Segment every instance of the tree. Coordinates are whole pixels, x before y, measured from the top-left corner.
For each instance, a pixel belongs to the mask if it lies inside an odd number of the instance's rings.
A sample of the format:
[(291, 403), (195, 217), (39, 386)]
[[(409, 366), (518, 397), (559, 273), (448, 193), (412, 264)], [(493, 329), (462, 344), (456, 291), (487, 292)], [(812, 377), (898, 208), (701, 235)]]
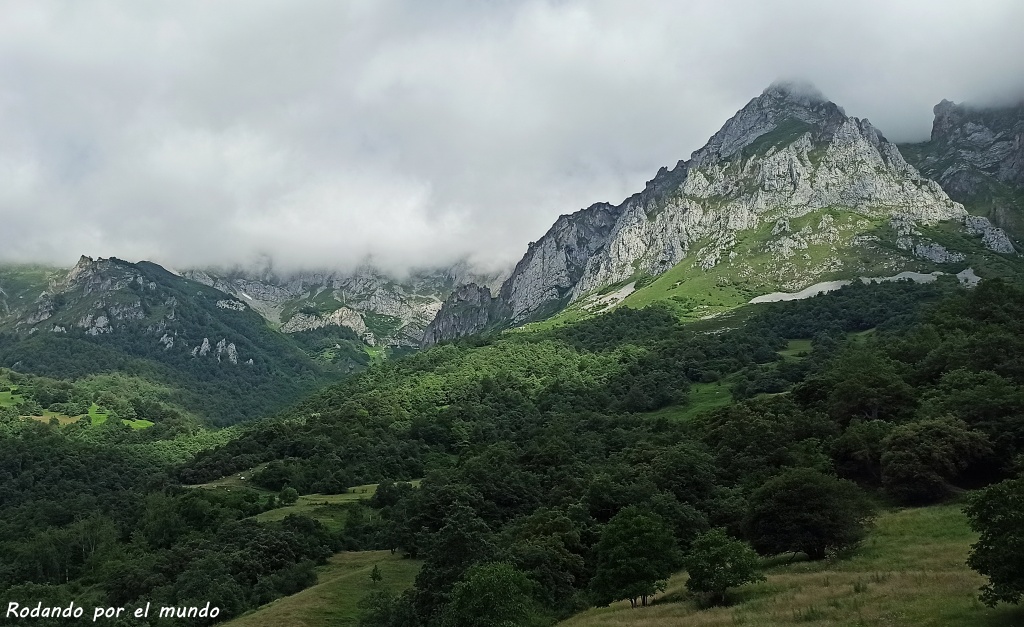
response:
[(298, 498), (298, 493), (293, 487), (285, 487), (281, 489), (278, 497), (279, 501), (282, 505), (290, 505), (296, 503)]
[(709, 605), (724, 603), (726, 589), (746, 584), (764, 580), (760, 567), (760, 560), (749, 544), (729, 537), (725, 531), (719, 528), (711, 530), (700, 535), (695, 539), (684, 561), (689, 577), (686, 583), (687, 590), (703, 596)]
[(589, 551), (582, 538), (585, 531), (569, 512), (544, 508), (511, 523), (505, 530), (503, 543), (513, 564), (538, 584), (534, 597), (551, 607), (570, 604), (577, 587), (585, 580), (587, 573), (584, 555)]
[(460, 582), (453, 587), (451, 602), (444, 609), (442, 623), (445, 627), (507, 627), (523, 624), (530, 615), (534, 604), (531, 597), (533, 584), (525, 574), (508, 563), (491, 563), (472, 566)]
[(445, 518), (441, 528), (424, 539), (423, 557), (425, 561), (415, 579), (416, 594), (415, 605), (417, 614), (428, 622), (435, 619), (438, 612), (450, 601), (453, 588), (475, 563), (490, 558), (496, 551), (493, 541), (493, 534), (472, 508), (457, 503)]
[(840, 437), (836, 439), (832, 446), (832, 454), (839, 475), (851, 479), (870, 483), (876, 486), (881, 483), (881, 459), (883, 452), (883, 441), (892, 432), (893, 424), (882, 420), (867, 420), (854, 419)]
[(990, 607), (1002, 602), (1018, 604), (1024, 592), (1024, 570), (1020, 566), (1024, 559), (1024, 478), (1002, 481), (971, 496), (965, 511), (969, 519), (972, 529), (979, 534), (979, 539), (972, 547), (967, 563), (972, 568), (990, 579), (981, 589), (980, 599)]
[(902, 378), (899, 364), (869, 347), (854, 347), (847, 350), (831, 364), (825, 376), (830, 391), (826, 403), (830, 415), (845, 426), (853, 417), (869, 420), (894, 418), (913, 407), (915, 400), (913, 390)]
[(985, 435), (973, 430), (962, 420), (948, 419), (925, 420), (898, 426), (883, 441), (884, 452), (881, 458), (882, 483), (886, 491), (904, 503), (924, 504), (941, 500), (949, 493), (948, 482), (956, 479), (971, 463), (991, 455), (991, 447)]
[(851, 548), (862, 539), (871, 511), (870, 505), (859, 488), (851, 482), (826, 475), (812, 469), (801, 468), (790, 470), (766, 483), (752, 494), (746, 524), (752, 545), (763, 554), (775, 554), (789, 552), (805, 552), (811, 560), (823, 559), (829, 550), (841, 550)]
[(600, 603), (607, 604), (616, 600), (629, 598), (632, 606), (636, 608), (638, 598), (645, 606), (649, 597), (665, 588), (667, 578), (678, 567), (680, 560), (673, 533), (667, 524), (661, 517), (635, 506), (631, 506), (623, 509), (611, 519), (602, 532), (597, 545), (597, 566), (592, 585)]
[(379, 565), (375, 564), (370, 574), (370, 578), (373, 585), (376, 586), (380, 584), (383, 579), (383, 576), (380, 570)]

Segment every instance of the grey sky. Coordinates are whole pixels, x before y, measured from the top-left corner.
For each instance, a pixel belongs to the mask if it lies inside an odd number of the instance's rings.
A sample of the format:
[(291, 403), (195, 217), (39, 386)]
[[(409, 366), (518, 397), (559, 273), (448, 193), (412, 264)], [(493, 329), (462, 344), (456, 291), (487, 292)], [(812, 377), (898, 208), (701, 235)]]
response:
[(660, 167), (688, 157), (734, 112), (778, 77), (809, 80), (852, 115), (868, 118), (894, 140), (925, 139), (938, 100), (994, 102), (1024, 97), (1024, 4), (1018, 0), (961, 2), (915, 1), (566, 1), (528, 2), (243, 0), (146, 2), (11, 0), (0, 3), (0, 259), (70, 264), (81, 254), (155, 260), (173, 267), (242, 263), (269, 253), (278, 265), (347, 267), (369, 254), (388, 268), (447, 262), (464, 254), (488, 266), (514, 262), (558, 217), (598, 201), (618, 202), (644, 185)]

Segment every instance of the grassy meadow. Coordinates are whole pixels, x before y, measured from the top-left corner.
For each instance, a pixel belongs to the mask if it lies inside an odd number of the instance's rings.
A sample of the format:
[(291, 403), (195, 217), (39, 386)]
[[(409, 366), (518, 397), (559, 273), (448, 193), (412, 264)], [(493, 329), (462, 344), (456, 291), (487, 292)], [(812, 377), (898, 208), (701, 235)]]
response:
[(987, 608), (977, 600), (977, 591), (985, 580), (964, 563), (974, 538), (959, 504), (950, 504), (922, 508), (893, 510), (881, 513), (864, 544), (850, 557), (836, 561), (786, 563), (786, 556), (766, 569), (767, 581), (730, 590), (730, 606), (700, 609), (685, 588), (686, 573), (673, 575), (665, 592), (659, 595), (651, 607), (631, 609), (626, 601), (587, 611), (560, 623), (564, 627), (612, 627), (623, 626), (666, 627), (680, 625), (699, 627), (746, 625), (764, 627), (788, 625), (821, 626), (906, 625), (956, 627), (1006, 627), (1024, 625), (1024, 608), (1005, 606)]
[[(387, 550), (337, 553), (318, 572), (318, 584), (296, 594), (279, 599), (225, 624), (226, 627), (263, 627), (270, 625), (277, 627), (338, 627), (356, 625), (358, 621), (358, 601), (373, 589), (386, 588), (397, 594), (412, 585), (421, 563), (393, 554)], [(374, 584), (369, 577), (374, 565), (378, 566), (383, 578), (379, 584)]]

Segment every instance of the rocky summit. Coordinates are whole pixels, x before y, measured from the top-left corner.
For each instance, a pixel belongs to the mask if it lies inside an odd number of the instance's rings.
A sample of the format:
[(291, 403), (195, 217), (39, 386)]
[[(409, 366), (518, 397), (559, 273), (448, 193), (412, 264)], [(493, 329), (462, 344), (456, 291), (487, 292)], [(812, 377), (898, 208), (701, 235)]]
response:
[(797, 290), (821, 280), (841, 279), (864, 274), (936, 269), (933, 265), (962, 263), (977, 250), (1014, 256), (1015, 248), (1004, 232), (985, 217), (972, 215), (935, 181), (925, 177), (868, 120), (852, 117), (807, 84), (775, 83), (741, 109), (689, 159), (660, 170), (643, 190), (615, 206), (603, 202), (559, 219), (541, 239), (533, 244), (494, 296), (479, 289), (455, 291), (423, 334), (425, 345), (488, 329), (538, 320), (613, 285), (634, 281), (644, 284), (674, 268), (683, 268), (678, 285), (714, 273), (718, 286), (743, 284), (736, 292), (754, 296), (778, 289)]
[(443, 302), (457, 286), (472, 283), (499, 285), (503, 275), (478, 273), (465, 261), (441, 268), (415, 271), (403, 278), (396, 278), (367, 263), (350, 272), (328, 270), (281, 273), (270, 267), (228, 270), (196, 269), (183, 272), (183, 276), (231, 295), (259, 313), (283, 332), (292, 333), (329, 327), (347, 327), (372, 346), (416, 347), (421, 343), (425, 327), (433, 320)]
[(981, 108), (944, 100), (934, 107), (934, 121), (930, 141), (900, 146), (906, 158), (924, 174), (939, 182), (952, 199), (962, 203), (973, 213), (988, 217), (995, 225), (1005, 229), (1018, 242), (1024, 241), (1024, 222), (1020, 213), (1024, 204), (1024, 101), (1013, 106)]

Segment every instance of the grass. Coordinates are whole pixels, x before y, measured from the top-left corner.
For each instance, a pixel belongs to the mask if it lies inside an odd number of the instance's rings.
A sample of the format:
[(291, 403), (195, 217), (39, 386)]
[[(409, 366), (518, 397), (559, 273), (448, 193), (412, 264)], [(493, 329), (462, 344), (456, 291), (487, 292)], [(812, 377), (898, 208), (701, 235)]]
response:
[(724, 382), (715, 382), (711, 383), (695, 383), (691, 385), (686, 404), (667, 407), (647, 414), (648, 417), (657, 418), (666, 418), (673, 421), (686, 421), (703, 412), (730, 404), (732, 399), (728, 384)]
[[(77, 416), (72, 417), (47, 410), (44, 410), (42, 415), (28, 417), (43, 422), (48, 422), (52, 419), (56, 418), (61, 425), (69, 424), (77, 421), (81, 418)], [(11, 389), (0, 393), (0, 407), (11, 407), (15, 406), (23, 400), (22, 396), (16, 392), (17, 388)]]
[[(816, 210), (802, 216), (789, 218), (790, 234), (773, 234), (774, 220), (767, 218), (755, 228), (735, 233), (735, 242), (723, 248), (720, 261), (707, 271), (699, 266), (713, 242), (707, 239), (692, 242), (687, 257), (664, 273), (654, 278), (634, 276), (616, 285), (640, 278), (637, 289), (611, 308), (625, 306), (639, 309), (657, 303), (669, 306), (683, 322), (698, 330), (705, 326), (717, 331), (726, 319), (746, 308), (752, 298), (777, 291), (796, 291), (818, 282), (864, 276), (888, 276), (904, 270), (926, 271), (951, 269), (910, 255), (895, 246), (895, 234), (889, 226), (885, 208), (874, 208), (866, 212), (834, 207)], [(543, 331), (572, 324), (597, 315), (584, 297), (548, 318), (521, 326), (515, 332)], [(968, 261), (984, 276), (1003, 276), (1016, 270), (1016, 264), (1003, 255), (969, 255)], [(978, 250), (977, 238), (959, 234), (959, 227), (948, 223), (926, 234), (954, 249)], [(780, 241), (784, 237), (795, 237), (806, 243), (787, 254), (770, 251), (768, 243)], [(872, 236), (874, 241), (855, 243), (855, 236)], [(765, 150), (776, 141), (771, 137), (765, 137)], [(790, 129), (782, 129), (783, 134), (800, 131), (797, 125)]]
[(986, 608), (976, 598), (984, 579), (965, 565), (970, 545), (975, 539), (958, 504), (889, 511), (882, 513), (862, 546), (850, 558), (833, 562), (804, 562), (771, 566), (766, 569), (767, 581), (730, 591), (731, 606), (700, 610), (685, 589), (685, 572), (671, 577), (667, 589), (651, 607), (630, 609), (628, 601), (586, 611), (561, 623), (565, 627), (640, 625), (655, 627), (680, 625), (705, 626), (745, 625), (758, 626), (803, 625), (822, 626), (899, 625), (969, 627), (1005, 627), (1024, 624), (1024, 608), (1009, 606)]
[(319, 569), (319, 583), (296, 594), (276, 600), (252, 612), (225, 624), (226, 627), (293, 627), (348, 626), (357, 624), (359, 611), (358, 603), (361, 598), (376, 588), (369, 578), (374, 565), (378, 566), (383, 577), (379, 587), (398, 593), (412, 585), (420, 566), (419, 561), (402, 558), (387, 551), (343, 552), (332, 557), (327, 564)]
[(301, 495), (295, 504), (280, 507), (255, 515), (254, 519), (263, 522), (279, 522), (289, 515), (302, 515), (319, 520), (329, 529), (333, 531), (341, 530), (345, 522), (346, 516), (345, 504), (371, 498), (375, 492), (377, 484), (352, 487), (349, 492), (342, 494), (329, 495), (319, 494)]
[(0, 392), (0, 407), (15, 406), (20, 399), (20, 396), (17, 398), (14, 397), (19, 396), (14, 392), (8, 390)]
[[(300, 495), (295, 504), (283, 506), (255, 515), (253, 519), (263, 522), (279, 522), (289, 515), (303, 515), (320, 521), (332, 531), (339, 531), (346, 521), (346, 504), (371, 498), (375, 493), (378, 483), (350, 487), (345, 494), (316, 494)], [(207, 483), (195, 485), (191, 487), (206, 489), (251, 489), (269, 496), (272, 492), (251, 484), (250, 477), (266, 464), (262, 464), (248, 470), (227, 476)], [(420, 480), (409, 481), (414, 485), (418, 485)]]
[(798, 359), (804, 357), (811, 352), (812, 348), (810, 339), (796, 339), (794, 340), (789, 340), (786, 348), (778, 352), (784, 359)]
[(99, 425), (105, 423), (108, 418), (108, 414), (105, 412), (101, 412), (99, 407), (95, 402), (89, 407), (88, 416), (92, 425)]
[(270, 492), (251, 485), (250, 480), (251, 476), (267, 465), (261, 464), (247, 470), (229, 475), (206, 483), (193, 485), (192, 487), (211, 489), (220, 488), (248, 488), (269, 493)]

